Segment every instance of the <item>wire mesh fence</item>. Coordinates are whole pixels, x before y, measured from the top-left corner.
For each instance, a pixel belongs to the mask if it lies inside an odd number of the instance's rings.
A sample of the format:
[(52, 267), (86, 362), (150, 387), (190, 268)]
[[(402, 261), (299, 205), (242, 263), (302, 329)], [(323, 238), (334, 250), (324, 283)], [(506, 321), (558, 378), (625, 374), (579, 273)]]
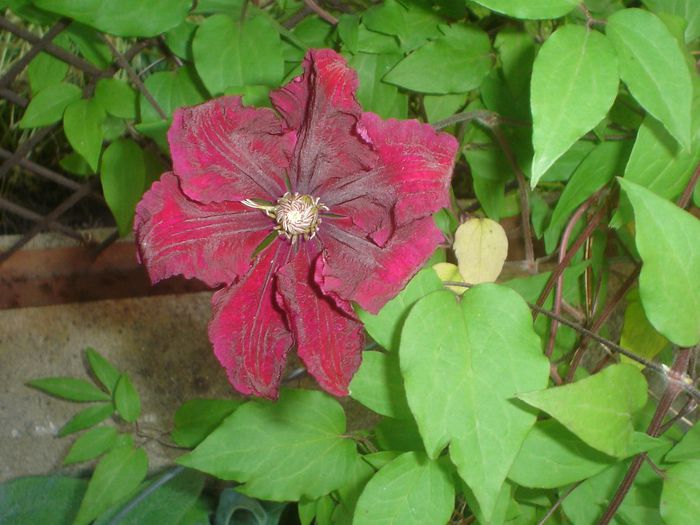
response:
[[(46, 206), (34, 206), (0, 190), (0, 215), (5, 221), (15, 217), (22, 225), (18, 239), (0, 253), (0, 265), (40, 233), (47, 231), (57, 232), (80, 242), (96, 256), (119, 237), (116, 226), (108, 237), (99, 243), (93, 241), (75, 226), (75, 221), (67, 220), (69, 213), (90, 200), (92, 209), (100, 209), (105, 217), (110, 216), (97, 177), (77, 178), (63, 171), (56, 161), (49, 163), (33, 157), (36, 150), (61, 131), (61, 123), (53, 123), (22, 135), (13, 149), (0, 148), (0, 185), (13, 173), (41, 178), (42, 182), (53, 186), (60, 198), (47, 211)], [(22, 42), (22, 52), (12, 59), (0, 74), (0, 96), (3, 104), (12, 105), (2, 113), (7, 114), (12, 110), (22, 113), (30, 102), (23, 92), (21, 78), (31, 63), (43, 52), (67, 64), (83, 75), (83, 97), (91, 96), (98, 80), (112, 77), (123, 71), (130, 82), (161, 117), (166, 118), (165, 114), (145, 87), (138, 74), (130, 64), (131, 60), (149, 47), (157, 51), (159, 47), (158, 39), (142, 39), (129, 42), (127, 49), (121, 53), (105, 35), (99, 36), (112, 53), (112, 64), (105, 68), (101, 68), (75, 53), (55, 43), (55, 39), (72, 24), (70, 20), (64, 19), (54, 23), (41, 36), (6, 14), (0, 17), (0, 31)]]

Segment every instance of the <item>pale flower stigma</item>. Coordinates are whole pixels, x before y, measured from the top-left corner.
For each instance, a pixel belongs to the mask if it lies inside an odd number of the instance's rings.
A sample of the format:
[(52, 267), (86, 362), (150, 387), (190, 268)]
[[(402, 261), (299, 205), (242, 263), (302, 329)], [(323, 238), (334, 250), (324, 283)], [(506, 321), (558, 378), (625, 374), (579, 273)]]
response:
[(320, 203), (320, 198), (288, 192), (277, 200), (277, 205), (265, 204), (249, 199), (241, 201), (243, 205), (262, 211), (277, 223), (274, 228), (280, 236), (284, 236), (294, 244), (300, 236), (309, 241), (314, 238), (322, 221), (320, 213), (324, 211), (328, 211), (328, 207)]

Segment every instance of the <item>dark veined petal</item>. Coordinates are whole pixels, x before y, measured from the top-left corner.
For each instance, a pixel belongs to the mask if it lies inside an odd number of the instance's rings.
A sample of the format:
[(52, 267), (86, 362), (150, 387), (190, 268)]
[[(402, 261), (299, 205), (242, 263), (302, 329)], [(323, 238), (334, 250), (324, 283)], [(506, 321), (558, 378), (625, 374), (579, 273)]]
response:
[(282, 122), (272, 109), (243, 107), (239, 97), (221, 97), (197, 106), (176, 110), (168, 135), (174, 170), (181, 180), (183, 192), (191, 198), (201, 202), (239, 201), (247, 198), (274, 201), (286, 192), (284, 178), (296, 138), (294, 132), (284, 131)]
[(443, 235), (435, 225), (433, 218), (429, 216), (412, 222), (396, 229), (391, 237), (382, 248), (378, 246), (363, 236), (362, 232), (349, 228), (341, 228), (329, 221), (323, 223), (318, 235), (324, 246), (323, 258), (316, 271), (315, 278), (325, 293), (335, 294), (342, 299), (356, 302), (363, 308), (375, 314), (389, 300), (397, 294), (434, 252), (438, 245), (443, 239)]
[(321, 195), (323, 186), (331, 181), (347, 178), (371, 169), (375, 161), (375, 154), (357, 137), (355, 125), (361, 114), (361, 109), (355, 98), (358, 82), (356, 73), (348, 67), (344, 58), (333, 50), (309, 50), (303, 62), (304, 73), (270, 95), (271, 100), (291, 129), (297, 130), (298, 137), (289, 174), (292, 189), (303, 194)]
[(284, 368), (287, 354), (292, 344), (292, 336), (287, 327), (284, 314), (275, 299), (274, 273), (286, 259), (290, 245), (285, 242), (275, 242), (264, 251), (251, 271), (235, 284), (214, 294), (212, 301), (213, 307), (213, 318), (209, 325), (209, 337), (214, 347), (215, 355), (227, 371), (229, 380), (235, 389), (243, 394), (277, 399), (281, 377)]
[(313, 279), (314, 258), (318, 256), (318, 250), (313, 250), (305, 243), (289, 263), (279, 271), (278, 286), (280, 297), (296, 342), (298, 354), (311, 374), (326, 391), (337, 396), (347, 396), (350, 381), (360, 365), (364, 336), (363, 326), (357, 319), (349, 303), (343, 302), (343, 310), (332, 300), (324, 295)]
[(363, 176), (325, 186), (321, 196), (324, 203), (335, 213), (351, 216), (355, 224), (367, 231), (357, 220), (357, 215), (362, 216), (364, 207), (371, 212), (379, 205), (387, 212), (392, 211), (392, 221), (396, 228), (449, 206), (449, 191), (454, 161), (459, 142), (449, 134), (437, 132), (429, 125), (413, 120), (398, 121), (394, 119), (384, 120), (372, 113), (364, 113), (357, 125), (357, 132), (379, 156), (376, 168)]
[(221, 284), (229, 284), (250, 269), (252, 255), (255, 249), (271, 231), (272, 223), (268, 217), (237, 202), (203, 204), (188, 199), (180, 190), (178, 178), (173, 173), (166, 173), (145, 194), (136, 209), (134, 228), (140, 259), (145, 265), (153, 283), (179, 273), (188, 278), (197, 278), (212, 287)]

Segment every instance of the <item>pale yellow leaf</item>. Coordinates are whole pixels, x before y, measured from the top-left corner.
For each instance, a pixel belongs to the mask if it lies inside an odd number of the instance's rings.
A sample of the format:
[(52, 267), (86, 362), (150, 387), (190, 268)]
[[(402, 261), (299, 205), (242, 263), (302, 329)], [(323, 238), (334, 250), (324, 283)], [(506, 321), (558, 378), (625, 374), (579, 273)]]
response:
[(487, 218), (473, 218), (460, 225), (455, 234), (454, 250), (458, 261), (459, 272), (467, 283), (474, 284), (485, 282), (494, 282), (501, 272), (507, 255), (508, 247), (508, 242), (505, 231), (499, 223)]
[[(437, 263), (432, 266), (433, 270), (435, 271), (442, 282), (446, 282), (450, 281), (455, 282), (465, 282), (460, 273), (457, 265), (445, 262)], [(449, 286), (448, 284), (447, 288), (458, 295), (462, 295), (467, 289), (467, 287), (455, 286)]]

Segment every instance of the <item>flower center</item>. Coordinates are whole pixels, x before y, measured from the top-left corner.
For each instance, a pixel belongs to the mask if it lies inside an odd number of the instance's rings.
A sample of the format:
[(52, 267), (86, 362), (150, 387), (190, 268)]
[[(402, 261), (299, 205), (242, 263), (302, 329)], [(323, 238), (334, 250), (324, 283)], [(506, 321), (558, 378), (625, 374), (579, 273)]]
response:
[(249, 199), (240, 202), (248, 207), (259, 209), (275, 220), (277, 224), (274, 229), (278, 231), (279, 235), (283, 235), (294, 244), (300, 235), (306, 240), (313, 239), (322, 221), (318, 214), (322, 211), (328, 211), (327, 207), (319, 202), (320, 198), (288, 192), (278, 199), (276, 205), (259, 204)]

